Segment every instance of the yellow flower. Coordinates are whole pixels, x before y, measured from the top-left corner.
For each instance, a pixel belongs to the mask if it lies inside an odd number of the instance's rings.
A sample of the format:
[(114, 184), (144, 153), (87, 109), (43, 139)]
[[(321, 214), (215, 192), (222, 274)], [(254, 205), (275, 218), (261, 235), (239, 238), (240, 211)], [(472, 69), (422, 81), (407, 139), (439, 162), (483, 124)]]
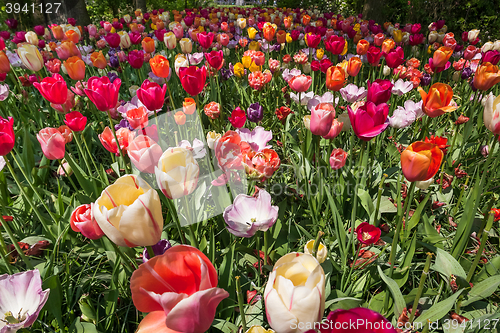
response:
[(291, 43), (293, 40), (290, 33), (287, 33), (286, 36), (286, 41), (287, 43)]
[[(316, 257), (316, 258), (320, 264), (324, 262), (326, 260), (328, 253), (327, 247), (322, 244), (321, 242), (317, 250)], [(308, 241), (304, 248), (304, 253), (313, 255), (312, 254), (315, 242), (315, 240), (312, 240)]]
[(249, 56), (244, 56), (243, 58), (242, 56), (242, 61), (241, 63), (243, 64), (244, 68), (249, 68), (252, 63), (253, 62), (251, 57)]
[(258, 31), (255, 28), (251, 27), (247, 29), (247, 31), (249, 38), (253, 40), (255, 37)]
[(353, 31), (354, 30), (357, 32), (361, 31), (360, 30), (360, 24), (358, 23), (353, 27)]
[(347, 53), (348, 47), (348, 43), (349, 42), (345, 41), (344, 49), (343, 50), (341, 54), (341, 55), (345, 55)]
[(432, 53), (432, 45), (429, 45), (428, 50), (427, 48), (427, 53), (430, 54)]
[(322, 48), (318, 48), (316, 51), (316, 58), (317, 56), (318, 60), (322, 60), (322, 59), (324, 56), (324, 50)]
[(234, 70), (234, 75), (238, 77), (238, 78), (242, 78), (244, 75), (244, 69), (245, 69), (243, 64), (241, 63), (237, 63), (234, 65), (233, 72)]
[(248, 47), (250, 51), (251, 50), (258, 51), (260, 50), (260, 43), (257, 41), (253, 41), (251, 42), (250, 42)]
[(401, 30), (398, 29), (393, 31), (393, 36), (394, 40), (396, 43), (400, 43), (402, 41), (403, 35)]

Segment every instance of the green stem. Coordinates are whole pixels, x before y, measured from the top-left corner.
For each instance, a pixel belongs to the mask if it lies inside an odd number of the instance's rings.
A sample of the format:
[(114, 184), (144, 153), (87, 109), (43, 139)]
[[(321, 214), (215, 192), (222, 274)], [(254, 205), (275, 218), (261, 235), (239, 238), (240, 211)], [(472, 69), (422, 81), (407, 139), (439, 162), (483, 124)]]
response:
[[(138, 267), (137, 263), (134, 261), (124, 253), (123, 252), (114, 242), (110, 241), (111, 244), (115, 251), (122, 260), (124, 264), (124, 265), (129, 273), (133, 273), (135, 269), (139, 268)], [(131, 263), (134, 267), (133, 269), (130, 265), (126, 264), (127, 262)]]
[(379, 221), (378, 216), (380, 204), (381, 200), (381, 196), (383, 192), (383, 186), (385, 181), (388, 176), (386, 173), (384, 173), (379, 185), (377, 196), (377, 201), (375, 213), (374, 218), (374, 224), (377, 228), (379, 224)]
[(410, 315), (409, 322), (411, 323), (415, 317), (416, 312), (419, 302), (420, 298), (422, 294), (424, 285), (429, 272), (430, 265), (431, 263), (432, 253), (427, 253), (427, 257), (426, 261), (421, 277), (419, 284), (419, 285), (415, 299), (413, 303), (412, 310)]
[(236, 282), (236, 290), (241, 320), (242, 330), (245, 333), (247, 329), (246, 324), (246, 320), (244, 308), (243, 296), (241, 288), (240, 276), (236, 276), (235, 278)]
[(155, 256), (154, 252), (152, 248), (152, 246), (148, 245), (147, 247), (146, 245), (147, 252), (149, 256), (149, 259), (151, 259)]
[(314, 258), (315, 257), (316, 259), (317, 252), (319, 247), (321, 243), (321, 238), (323, 237), (324, 233), (323, 231), (318, 231), (317, 237), (316, 238), (314, 242), (312, 254)]
[[(267, 232), (265, 231), (263, 232), (264, 244), (264, 265), (266, 265), (268, 261), (268, 247)], [(259, 256), (260, 258), (260, 255)]]
[(72, 186), (76, 193), (77, 191), (78, 193), (78, 189), (73, 181), (70, 176), (63, 164), (61, 159), (58, 160), (59, 164), (64, 172), (64, 175), (65, 173), (67, 179), (68, 179)]
[(469, 283), (471, 279), (474, 274), (476, 268), (482, 255), (486, 242), (488, 238), (488, 235), (493, 223), (494, 219), (494, 212), (490, 210), (487, 224), (482, 233), (481, 241), (477, 252), (474, 260), (470, 268), (466, 279)]
[[(34, 269), (34, 267), (30, 261), (25, 255), (23, 251), (21, 249), (10, 227), (6, 221), (4, 220), (2, 215), (0, 215), (0, 220), (1, 224), (4, 228), (6, 231), (13, 244), (20, 257), (29, 269)], [(10, 267), (2, 252), (2, 257), (4, 260), (8, 269), (9, 273), (12, 273), (10, 269)]]

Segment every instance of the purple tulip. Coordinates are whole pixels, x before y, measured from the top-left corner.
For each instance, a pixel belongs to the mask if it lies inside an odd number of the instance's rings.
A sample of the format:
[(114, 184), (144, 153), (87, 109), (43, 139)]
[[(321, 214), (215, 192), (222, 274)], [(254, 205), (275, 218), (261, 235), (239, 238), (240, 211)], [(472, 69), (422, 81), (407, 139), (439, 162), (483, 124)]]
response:
[[(169, 241), (165, 239), (161, 239), (158, 243), (152, 246), (152, 249), (155, 256), (158, 256), (164, 254), (166, 250), (167, 250), (172, 247), (172, 246)], [(143, 257), (142, 259), (143, 263), (144, 263), (151, 259), (147, 250), (147, 248), (144, 248), (143, 253)]]
[(247, 117), (249, 121), (256, 123), (260, 122), (263, 118), (263, 107), (258, 103), (253, 103), (252, 105), (251, 103), (247, 110)]
[(10, 19), (5, 20), (5, 22), (9, 28), (13, 30), (17, 28), (18, 22), (17, 20), (13, 18), (8, 18)]
[(32, 270), (11, 275), (5, 274), (0, 276), (0, 295), (2, 295), (0, 302), (0, 319), (2, 322), (0, 325), (2, 332), (13, 332), (30, 326), (34, 323), (48, 298), (50, 290), (42, 290), (42, 282), (39, 270)]
[(266, 231), (277, 221), (279, 207), (271, 205), (271, 197), (269, 193), (262, 189), (258, 192), (257, 197), (239, 194), (235, 199), (232, 205), (228, 206), (224, 211), (223, 216), (229, 232), (238, 237), (252, 237), (259, 230)]

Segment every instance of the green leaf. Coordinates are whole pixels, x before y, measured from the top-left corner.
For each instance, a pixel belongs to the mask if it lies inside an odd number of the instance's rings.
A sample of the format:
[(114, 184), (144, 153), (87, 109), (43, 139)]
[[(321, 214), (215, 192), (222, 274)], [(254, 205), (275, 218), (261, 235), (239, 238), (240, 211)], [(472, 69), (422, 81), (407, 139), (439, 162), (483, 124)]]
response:
[(62, 316), (62, 311), (61, 309), (63, 297), (61, 284), (57, 275), (53, 275), (43, 281), (43, 289), (50, 289), (49, 296), (47, 301), (44, 307), (49, 310), (53, 314), (56, 319), (58, 323), (59, 327), (64, 327)]
[(415, 321), (414, 323), (418, 325), (422, 325), (422, 326), (428, 322), (433, 322), (438, 320), (444, 317), (451, 310), (455, 303), (457, 299), (462, 293), (463, 289), (461, 289), (450, 297), (442, 301), (435, 304), (427, 310), (422, 313)]
[(463, 302), (462, 301), (462, 306), (466, 306), (478, 300), (488, 297), (494, 293), (500, 285), (500, 275), (495, 275), (483, 281), (478, 283), (472, 288), (468, 294), (468, 298)]
[(220, 319), (215, 319), (212, 325), (212, 327), (216, 328), (223, 332), (224, 333), (236, 333), (238, 332), (238, 328), (235, 324), (231, 323), (228, 321)]
[(420, 220), (420, 218), (422, 211), (426, 204), (430, 196), (431, 192), (429, 190), (429, 192), (424, 199), (418, 206), (408, 223), (408, 227), (405, 230), (405, 234), (408, 235), (411, 230), (417, 225)]
[(463, 277), (467, 276), (463, 268), (457, 260), (447, 252), (441, 249), (437, 248), (436, 249), (437, 256), (434, 265), (430, 268), (442, 274), (448, 281), (452, 275)]
[(379, 265), (377, 267), (378, 271), (383, 280), (387, 285), (391, 293), (394, 300), (394, 309), (395, 317), (398, 318), (402, 314), (404, 309), (406, 305), (402, 294), (397, 283), (392, 279), (386, 276), (383, 272)]
[(359, 188), (357, 192), (357, 194), (360, 200), (361, 204), (368, 214), (369, 215), (371, 215), (374, 211), (375, 210), (372, 198), (370, 196), (369, 192), (361, 188)]
[(84, 203), (89, 203), (93, 200), (90, 199), (93, 197), (97, 198), (97, 193), (94, 193), (94, 188), (92, 185), (92, 181), (88, 175), (83, 171), (70, 154), (66, 154), (65, 157), (66, 160), (72, 169), (74, 174), (77, 179), (79, 184), (82, 188), (88, 198), (88, 202), (81, 202)]

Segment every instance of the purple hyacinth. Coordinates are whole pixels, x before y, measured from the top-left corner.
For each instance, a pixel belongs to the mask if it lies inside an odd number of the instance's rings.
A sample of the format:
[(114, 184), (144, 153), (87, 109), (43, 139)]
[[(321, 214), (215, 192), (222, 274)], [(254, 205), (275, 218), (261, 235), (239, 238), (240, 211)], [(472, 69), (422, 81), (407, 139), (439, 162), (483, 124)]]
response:
[[(165, 251), (172, 247), (172, 246), (169, 241), (165, 239), (161, 239), (158, 243), (152, 246), (153, 252), (155, 256), (161, 255), (165, 253)], [(142, 259), (144, 263), (151, 259), (147, 250), (147, 248), (144, 248), (143, 253), (143, 257)]]

